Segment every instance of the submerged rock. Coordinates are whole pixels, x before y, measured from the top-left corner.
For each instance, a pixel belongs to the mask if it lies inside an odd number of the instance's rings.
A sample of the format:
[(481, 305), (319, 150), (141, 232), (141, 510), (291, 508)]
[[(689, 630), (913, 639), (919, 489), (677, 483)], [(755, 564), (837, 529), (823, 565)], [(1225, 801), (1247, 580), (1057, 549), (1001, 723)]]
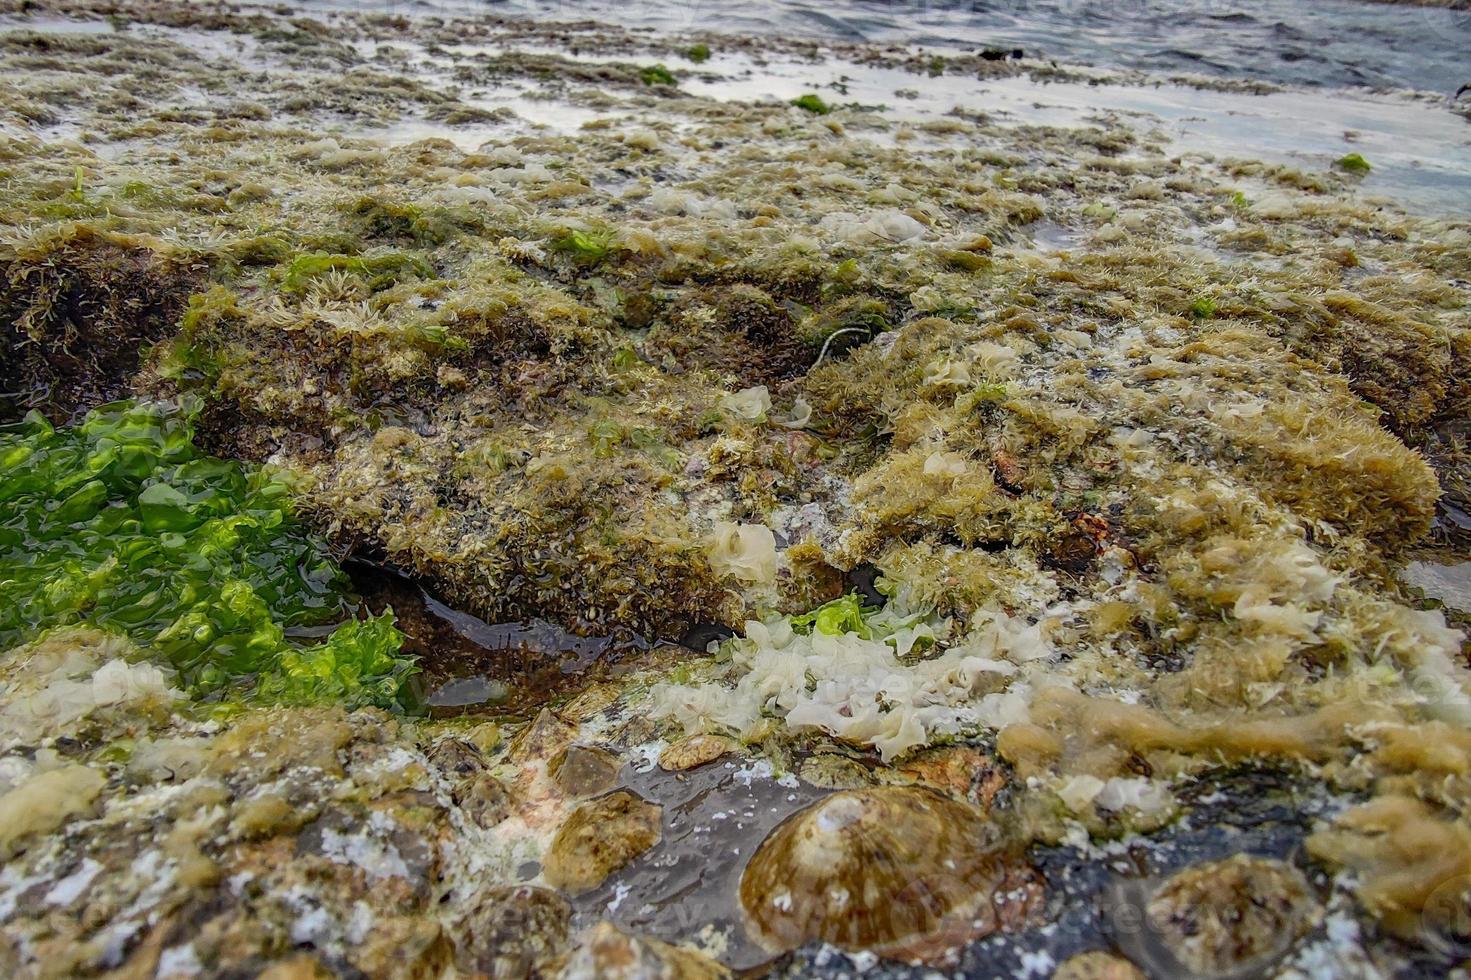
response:
[(838, 792), (788, 819), (762, 844), (742, 875), (739, 897), (757, 941), (773, 952), (785, 952), (810, 942), (825, 942), (850, 950), (871, 950), (897, 958), (932, 961), (964, 942), (1025, 922), (1042, 898), (1041, 878), (1007, 850), (996, 827), (974, 808), (920, 787), (879, 787)]

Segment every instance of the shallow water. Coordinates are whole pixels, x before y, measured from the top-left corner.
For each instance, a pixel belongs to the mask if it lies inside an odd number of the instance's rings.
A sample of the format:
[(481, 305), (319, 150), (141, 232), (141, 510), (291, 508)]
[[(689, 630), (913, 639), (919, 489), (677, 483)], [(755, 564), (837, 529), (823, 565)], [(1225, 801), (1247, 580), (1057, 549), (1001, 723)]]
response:
[(848, 41), (918, 44), (949, 48), (1023, 48), (1029, 56), (1165, 72), (1197, 72), (1225, 78), (1264, 79), (1287, 84), (1334, 86), (1411, 87), (1450, 94), (1471, 78), (1465, 55), (1471, 48), (1471, 12), (1337, 0), (1128, 0), (1103, 4), (1074, 0), (923, 0), (919, 2), (724, 0), (652, 0), (632, 6), (600, 0), (514, 0), (480, 3), (469, 0), (425, 0), (416, 3), (382, 2), (381, 7), (408, 13), (436, 10), (475, 11), (549, 19), (597, 18), (628, 26), (662, 30), (696, 30)]
[(1353, 151), (1369, 159), (1374, 169), (1359, 185), (1361, 193), (1391, 195), (1403, 206), (1426, 212), (1471, 213), (1471, 124), (1431, 103), (1388, 95), (1297, 90), (1261, 95), (1216, 91), (1178, 85), (1092, 85), (1074, 82), (1039, 82), (1025, 76), (978, 80), (950, 76), (928, 77), (901, 71), (838, 63), (820, 66), (776, 60), (757, 67), (742, 55), (712, 61), (722, 77), (691, 77), (681, 81), (687, 91), (720, 99), (787, 100), (817, 87), (828, 99), (887, 105), (898, 118), (936, 118), (959, 108), (1018, 125), (1088, 126), (1104, 114), (1117, 113), (1143, 132), (1157, 125), (1175, 153), (1200, 152), (1290, 164), (1310, 170), (1327, 170), (1335, 160)]
[(632, 865), (610, 876), (601, 886), (578, 898), (574, 906), (590, 922), (604, 916), (626, 928), (673, 942), (699, 940), (707, 927), (722, 951), (721, 960), (735, 969), (751, 969), (772, 958), (748, 936), (738, 898), (739, 880), (751, 855), (784, 819), (830, 793), (789, 777), (774, 781), (768, 763), (729, 757), (686, 772), (667, 773), (654, 766), (628, 769), (621, 784), (663, 807), (662, 841)]
[(1401, 576), (1409, 584), (1422, 590), (1427, 597), (1438, 600), (1448, 608), (1471, 615), (1471, 560), (1450, 564), (1416, 561), (1408, 564)]

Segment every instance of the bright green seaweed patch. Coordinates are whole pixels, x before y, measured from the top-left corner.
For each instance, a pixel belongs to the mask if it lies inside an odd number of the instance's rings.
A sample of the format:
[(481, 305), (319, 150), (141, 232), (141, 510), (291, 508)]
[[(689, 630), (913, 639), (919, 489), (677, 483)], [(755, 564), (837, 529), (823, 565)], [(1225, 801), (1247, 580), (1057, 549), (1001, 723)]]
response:
[(672, 86), (677, 84), (677, 78), (662, 63), (642, 68), (639, 74), (641, 79), (645, 85), (667, 85)]
[(810, 113), (818, 115), (825, 115), (831, 112), (831, 107), (815, 93), (808, 93), (791, 100), (791, 104)]
[(865, 607), (858, 595), (851, 593), (832, 600), (805, 614), (792, 617), (790, 621), (793, 629), (800, 633), (809, 633), (813, 631), (828, 635), (841, 635), (847, 632), (853, 632), (866, 639), (871, 637), (864, 617), (878, 611), (876, 607)]
[(301, 291), (311, 279), (332, 271), (340, 271), (371, 277), (374, 288), (390, 285), (404, 272), (427, 278), (434, 272), (422, 258), (402, 253), (391, 253), (373, 256), (355, 256), (339, 254), (313, 253), (298, 256), (290, 264), (286, 271), (283, 283), (284, 288), (291, 291)]
[(1362, 155), (1357, 153), (1350, 153), (1335, 161), (1335, 167), (1346, 172), (1361, 175), (1370, 172), (1372, 167)]
[(96, 409), (76, 428), (56, 429), (36, 413), (0, 431), (0, 648), (8, 648), (52, 627), (84, 623), (126, 634), (178, 670), (180, 684), (193, 695), (251, 695), (293, 703), (321, 700), (388, 706), (398, 704), (403, 683), (416, 669), (411, 659), (399, 656), (400, 639), (391, 615), (341, 625), (321, 644), (298, 647), (287, 639), (285, 630), (341, 621), (352, 613), (347, 580), (317, 539), (290, 513), (290, 486), (278, 472), (205, 456), (193, 445), (193, 405), (118, 402)]

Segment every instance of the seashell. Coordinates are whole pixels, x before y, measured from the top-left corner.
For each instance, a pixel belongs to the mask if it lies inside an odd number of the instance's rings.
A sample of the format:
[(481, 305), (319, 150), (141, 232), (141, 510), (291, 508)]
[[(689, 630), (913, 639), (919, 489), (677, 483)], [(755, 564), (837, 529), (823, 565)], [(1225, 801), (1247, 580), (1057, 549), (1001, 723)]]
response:
[(666, 771), (684, 771), (709, 763), (732, 751), (733, 745), (730, 739), (708, 734), (697, 734), (674, 742), (665, 748), (658, 758), (659, 767)]
[(565, 899), (548, 889), (527, 885), (494, 887), (475, 893), (460, 905), (461, 912), (451, 931), (456, 964), (462, 972), (492, 978), (526, 977), (535, 973), (567, 947), (572, 909)]
[(1276, 859), (1239, 854), (1228, 859), (1192, 865), (1161, 881), (1127, 881), (1114, 886), (1110, 908), (1120, 911), (1110, 922), (1119, 948), (1150, 975), (1228, 977), (1261, 976), (1293, 949), (1299, 939), (1316, 925), (1323, 912), (1303, 874), (1291, 865)]
[(1130, 961), (1104, 951), (1094, 950), (1076, 955), (1063, 962), (1050, 980), (1145, 980), (1145, 976)]
[(935, 961), (967, 942), (1028, 920), (1042, 899), (1041, 878), (1003, 845), (995, 825), (974, 807), (920, 787), (884, 786), (838, 792), (787, 818), (761, 845), (742, 874), (739, 893), (754, 940), (776, 954), (816, 941), (906, 960)]

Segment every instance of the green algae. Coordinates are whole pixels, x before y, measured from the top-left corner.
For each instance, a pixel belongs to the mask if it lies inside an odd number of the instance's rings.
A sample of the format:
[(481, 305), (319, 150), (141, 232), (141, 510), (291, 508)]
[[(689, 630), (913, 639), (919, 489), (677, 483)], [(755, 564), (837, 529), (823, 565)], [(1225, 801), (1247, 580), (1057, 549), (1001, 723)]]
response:
[(790, 104), (815, 115), (828, 115), (831, 111), (831, 107), (815, 93), (808, 93), (791, 100)]
[(640, 69), (639, 76), (645, 85), (663, 85), (672, 86), (677, 84), (677, 78), (663, 64), (656, 64)]
[(685, 49), (684, 54), (685, 58), (694, 63), (699, 64), (709, 60), (711, 56), (711, 51), (707, 44), (701, 43), (697, 43)]
[(337, 271), (366, 277), (373, 291), (392, 285), (403, 274), (413, 274), (425, 279), (432, 275), (432, 270), (424, 260), (416, 256), (400, 253), (369, 256), (359, 256), (319, 253), (299, 255), (289, 264), (283, 278), (283, 288), (295, 292), (303, 290), (310, 281), (327, 273)]
[(1350, 153), (1335, 161), (1335, 167), (1346, 172), (1358, 175), (1366, 174), (1373, 169), (1361, 154), (1355, 153)]
[(865, 617), (877, 612), (876, 608), (864, 606), (861, 597), (855, 594), (848, 594), (828, 602), (806, 614), (792, 617), (790, 621), (793, 629), (800, 633), (817, 632), (828, 635), (841, 635), (847, 632), (853, 632), (866, 639), (871, 635)]
[(193, 404), (117, 402), (95, 409), (75, 428), (57, 429), (34, 412), (20, 423), (0, 428), (0, 564), (8, 570), (0, 585), (0, 646), (13, 646), (55, 627), (83, 624), (125, 634), (177, 671), (181, 685), (196, 697), (243, 695), (296, 703), (319, 700), (393, 707), (414, 664), (398, 654), (400, 640), (391, 616), (343, 624), (323, 644), (297, 648), (287, 638), (287, 630), (335, 623), (352, 614), (348, 583), (319, 540), (291, 515), (291, 484), (282, 473), (205, 456), (193, 445)]

